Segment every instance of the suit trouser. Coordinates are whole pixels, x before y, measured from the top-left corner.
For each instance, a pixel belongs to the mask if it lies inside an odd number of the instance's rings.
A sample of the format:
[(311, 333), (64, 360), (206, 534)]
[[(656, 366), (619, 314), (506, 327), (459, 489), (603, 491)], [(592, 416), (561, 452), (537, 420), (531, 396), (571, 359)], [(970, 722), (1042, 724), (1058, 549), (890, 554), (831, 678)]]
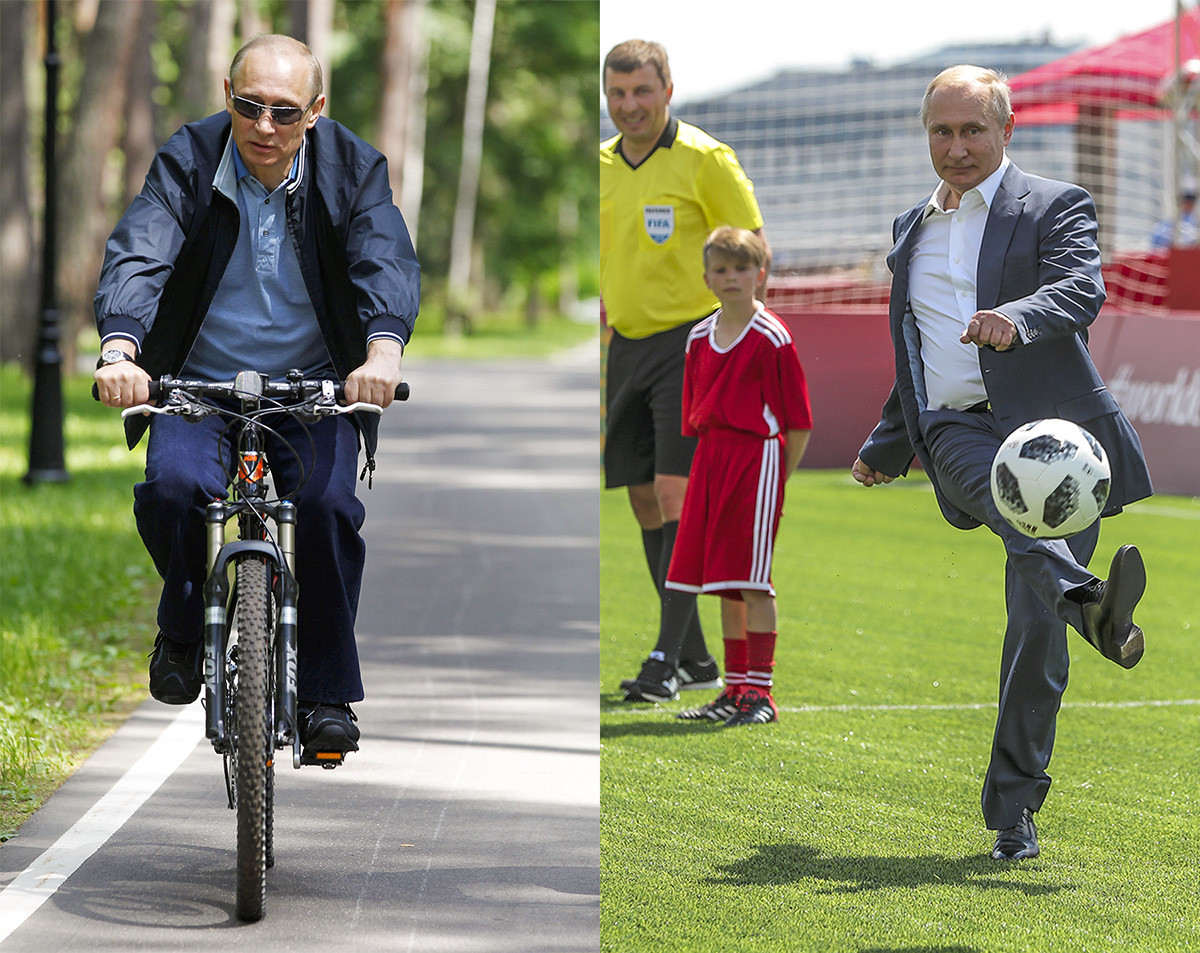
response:
[(1007, 620), (1000, 672), (999, 708), (990, 761), (982, 792), (982, 810), (989, 829), (1002, 829), (1016, 824), (1024, 807), (1038, 811), (1052, 783), (1047, 771), (1054, 742), (1056, 718), (1068, 678), (1067, 626), (1082, 630), (1081, 606), (1066, 594), (1097, 579), (1086, 567), (1099, 538), (1099, 521), (1068, 540), (1040, 540), (1025, 536), (1005, 521), (996, 508), (990, 490), (991, 462), (1007, 434), (999, 430), (992, 414), (955, 411), (924, 411), (919, 421), (943, 495), (955, 506), (979, 520), (1002, 540), (1007, 554), (1005, 587)]
[[(353, 702), (364, 698), (354, 628), (366, 546), (359, 533), (366, 511), (355, 494), (358, 447), (357, 431), (346, 417), (325, 418), (304, 428), (290, 416), (273, 415), (266, 443), (275, 493), (297, 504), (296, 571), (298, 586), (298, 696), (303, 699), (320, 702)], [(172, 415), (152, 419), (147, 449), (145, 481), (136, 485), (134, 510), (138, 529), (164, 583), (158, 610), (158, 626), (170, 638), (185, 643), (203, 637), (203, 584), (207, 574), (207, 545), (203, 513), (208, 501), (227, 498), (228, 474), (233, 454), (223, 417), (212, 416), (193, 424)]]

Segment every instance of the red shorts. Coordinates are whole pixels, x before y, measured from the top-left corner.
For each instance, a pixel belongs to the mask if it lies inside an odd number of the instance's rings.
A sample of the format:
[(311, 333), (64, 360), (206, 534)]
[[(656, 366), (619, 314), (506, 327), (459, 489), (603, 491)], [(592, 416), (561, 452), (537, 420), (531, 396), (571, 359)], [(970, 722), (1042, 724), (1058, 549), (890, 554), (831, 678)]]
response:
[(710, 431), (701, 437), (692, 466), (666, 585), (676, 590), (733, 595), (744, 588), (774, 593), (771, 578), (772, 551), (783, 507), (785, 476), (782, 472), (782, 438), (767, 439), (734, 431)]

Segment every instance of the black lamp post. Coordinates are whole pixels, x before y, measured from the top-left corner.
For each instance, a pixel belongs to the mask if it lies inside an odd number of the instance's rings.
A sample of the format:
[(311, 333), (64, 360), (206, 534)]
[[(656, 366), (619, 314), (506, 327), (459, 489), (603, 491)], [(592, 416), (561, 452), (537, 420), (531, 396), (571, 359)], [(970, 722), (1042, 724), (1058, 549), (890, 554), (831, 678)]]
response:
[(23, 480), (30, 485), (47, 482), (63, 482), (69, 479), (64, 460), (62, 387), (61, 375), (60, 328), (56, 289), (57, 240), (57, 204), (56, 149), (58, 108), (57, 104), (60, 59), (57, 51), (55, 34), (56, 20), (55, 0), (46, 0), (47, 51), (45, 56), (46, 86), (44, 152), (45, 186), (41, 296), (41, 310), (31, 413), (29, 469)]

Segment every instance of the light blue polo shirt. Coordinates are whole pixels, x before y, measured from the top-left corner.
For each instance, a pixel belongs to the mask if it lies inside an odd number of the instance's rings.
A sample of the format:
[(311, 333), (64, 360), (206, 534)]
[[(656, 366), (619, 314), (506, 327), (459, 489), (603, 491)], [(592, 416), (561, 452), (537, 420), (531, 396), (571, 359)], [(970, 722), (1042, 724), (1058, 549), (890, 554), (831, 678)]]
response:
[(297, 187), (303, 174), (306, 143), (295, 157), (287, 179), (271, 193), (246, 169), (231, 135), (214, 180), (214, 188), (238, 204), (239, 226), (237, 244), (182, 371), (184, 377), (214, 382), (231, 380), (242, 370), (255, 370), (279, 380), (291, 369), (299, 369), (308, 378), (335, 377), (331, 361), (303, 280), (286, 213), (286, 196)]

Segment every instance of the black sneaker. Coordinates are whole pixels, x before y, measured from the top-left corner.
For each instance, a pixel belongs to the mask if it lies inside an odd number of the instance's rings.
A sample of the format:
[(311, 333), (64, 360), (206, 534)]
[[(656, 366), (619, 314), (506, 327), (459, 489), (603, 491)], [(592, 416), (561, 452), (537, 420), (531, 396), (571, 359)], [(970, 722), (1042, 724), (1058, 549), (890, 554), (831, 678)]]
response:
[(715, 722), (724, 722), (737, 712), (737, 695), (727, 690), (714, 700), (704, 705), (688, 709), (678, 713), (676, 717), (681, 720), (698, 721), (707, 720)]
[(705, 661), (684, 661), (680, 663), (677, 672), (680, 690), (710, 690), (724, 687), (717, 661), (710, 655)]
[(359, 750), (357, 742), (361, 735), (355, 723), (358, 719), (347, 703), (317, 703), (300, 700), (297, 704), (297, 717), (302, 747), (302, 762), (308, 764), (328, 763), (331, 767), (340, 763), (346, 753)]
[(665, 702), (678, 698), (678, 680), (675, 667), (665, 662), (649, 657), (643, 664), (641, 671), (636, 679), (622, 682), (622, 688), (626, 691), (625, 701)]
[(201, 672), (201, 660), (203, 656), (203, 639), (188, 643), (178, 642), (167, 637), (160, 631), (156, 638), (149, 665), (149, 687), (152, 696), (160, 702), (175, 705), (185, 705), (194, 702), (198, 697), (202, 683)]
[(748, 688), (739, 697), (736, 711), (725, 722), (726, 727), (770, 723), (778, 720), (778, 710), (769, 691), (765, 692), (752, 688)]

